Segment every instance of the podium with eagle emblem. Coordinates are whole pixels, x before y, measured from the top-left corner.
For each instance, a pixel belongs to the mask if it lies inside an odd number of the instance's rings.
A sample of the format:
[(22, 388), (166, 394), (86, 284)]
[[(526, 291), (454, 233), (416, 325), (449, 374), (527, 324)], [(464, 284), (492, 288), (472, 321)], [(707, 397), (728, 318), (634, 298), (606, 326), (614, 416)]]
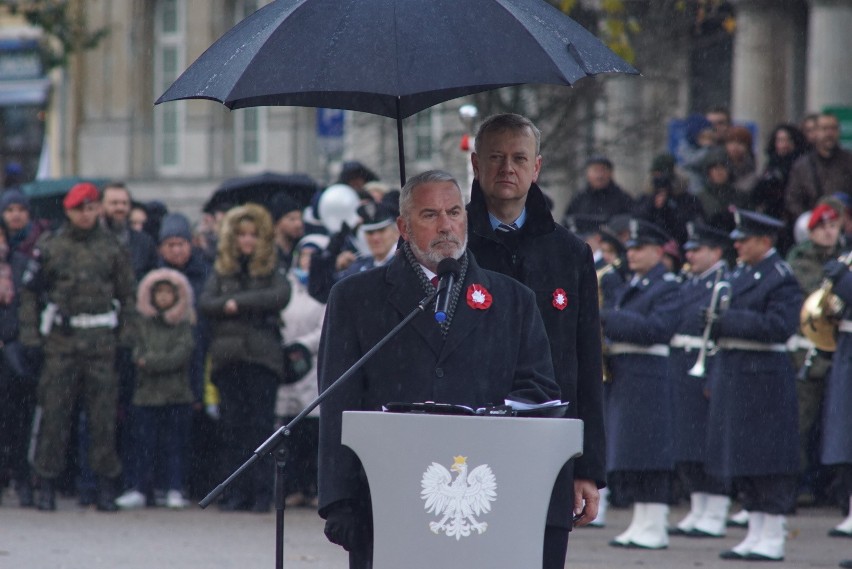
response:
[(365, 470), (371, 491), (374, 532), (373, 569), (454, 567), (541, 567), (546, 514), (555, 480), (565, 461), (582, 454), (583, 422), (576, 419), (467, 416), (347, 411), (343, 413), (343, 443), (357, 454)]

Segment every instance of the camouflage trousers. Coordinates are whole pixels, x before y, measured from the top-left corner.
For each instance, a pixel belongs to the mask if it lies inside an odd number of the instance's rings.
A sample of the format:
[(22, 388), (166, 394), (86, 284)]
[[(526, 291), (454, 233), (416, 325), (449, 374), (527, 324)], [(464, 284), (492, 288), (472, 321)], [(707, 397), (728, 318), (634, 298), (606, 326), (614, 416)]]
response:
[(122, 467), (117, 453), (115, 440), (118, 381), (114, 368), (115, 360), (114, 350), (86, 351), (71, 353), (52, 353), (48, 350), (43, 371), (38, 386), (38, 406), (34, 427), (36, 435), (33, 463), (34, 470), (40, 477), (51, 479), (58, 477), (65, 468), (67, 446), (76, 402), (80, 401), (87, 414), (90, 440), (89, 465), (95, 473), (108, 478), (115, 478), (121, 474)]

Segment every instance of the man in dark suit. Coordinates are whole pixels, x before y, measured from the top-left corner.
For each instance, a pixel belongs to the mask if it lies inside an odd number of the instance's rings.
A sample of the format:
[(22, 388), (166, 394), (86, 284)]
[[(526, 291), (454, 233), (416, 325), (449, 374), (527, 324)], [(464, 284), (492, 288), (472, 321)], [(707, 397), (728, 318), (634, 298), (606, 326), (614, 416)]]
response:
[(710, 381), (710, 399), (706, 464), (708, 473), (733, 482), (743, 498), (743, 506), (749, 513), (749, 528), (745, 540), (720, 555), (727, 560), (783, 560), (786, 535), (784, 515), (794, 511), (799, 464), (797, 399), (795, 372), (784, 342), (798, 330), (802, 293), (790, 266), (784, 262), (774, 247), (775, 238), (784, 225), (781, 221), (755, 212), (735, 210), (736, 228), (731, 234), (738, 256), (739, 267), (728, 278), (732, 287), (730, 308), (720, 315), (713, 325), (712, 334), (718, 347)]
[(440, 261), (450, 256), (460, 261), (460, 275), (452, 289), (446, 320), (441, 325), (428, 315), (419, 315), (322, 404), (320, 423), (319, 514), (326, 519), (326, 536), (350, 552), (350, 567), (371, 567), (372, 545), (369, 490), (356, 454), (341, 445), (342, 412), (346, 410), (377, 410), (388, 402), (416, 402), (431, 401), (476, 407), (503, 402), (506, 398), (540, 403), (558, 398), (546, 333), (532, 292), (512, 279), (480, 268), (466, 249), (467, 217), (458, 183), (446, 172), (428, 171), (409, 180), (400, 194), (400, 216), (396, 222), (404, 243), (393, 260), (382, 267), (352, 275), (335, 285), (330, 294), (318, 357), (319, 389), (324, 390), (418, 305), (423, 298), (435, 290), (432, 281)]
[(558, 477), (549, 507), (545, 535), (545, 568), (563, 568), (565, 560), (569, 532), (572, 526), (572, 514), (584, 514), (575, 525), (585, 525), (597, 516), (599, 497), (598, 489), (605, 485), (605, 447), (602, 405), (602, 363), (596, 275), (592, 251), (582, 240), (554, 222), (542, 192), (536, 184), (542, 161), (539, 151), (540, 132), (531, 121), (519, 115), (505, 114), (489, 118), (480, 126), (472, 159), (475, 176), (468, 207), (470, 249), (483, 267), (511, 276), (532, 289), (547, 330), (556, 378), (564, 400), (570, 401), (569, 416), (584, 420), (584, 455), (566, 465)]

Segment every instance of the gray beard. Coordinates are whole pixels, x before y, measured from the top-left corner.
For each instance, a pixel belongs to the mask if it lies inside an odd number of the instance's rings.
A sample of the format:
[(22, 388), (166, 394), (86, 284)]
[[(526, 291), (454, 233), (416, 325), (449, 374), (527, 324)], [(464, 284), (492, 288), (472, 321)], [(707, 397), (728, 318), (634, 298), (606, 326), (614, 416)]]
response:
[[(409, 244), (416, 259), (425, 266), (431, 265), (435, 266), (448, 256), (440, 252), (433, 250), (425, 251), (419, 248), (413, 240), (409, 240)], [(467, 234), (465, 234), (462, 242), (458, 249), (453, 253), (449, 257), (459, 260), (464, 253), (467, 247)]]

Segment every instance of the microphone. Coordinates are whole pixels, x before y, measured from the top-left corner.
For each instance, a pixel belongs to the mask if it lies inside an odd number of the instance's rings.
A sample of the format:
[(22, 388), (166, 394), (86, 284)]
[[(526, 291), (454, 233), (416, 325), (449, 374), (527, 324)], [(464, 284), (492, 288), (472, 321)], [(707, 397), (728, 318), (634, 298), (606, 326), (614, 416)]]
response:
[(451, 296), (451, 292), (456, 280), (460, 274), (461, 267), (458, 261), (451, 256), (440, 261), (437, 267), (437, 274), (439, 278), (438, 291), (435, 307), (435, 320), (439, 323), (444, 322), (447, 318)]

